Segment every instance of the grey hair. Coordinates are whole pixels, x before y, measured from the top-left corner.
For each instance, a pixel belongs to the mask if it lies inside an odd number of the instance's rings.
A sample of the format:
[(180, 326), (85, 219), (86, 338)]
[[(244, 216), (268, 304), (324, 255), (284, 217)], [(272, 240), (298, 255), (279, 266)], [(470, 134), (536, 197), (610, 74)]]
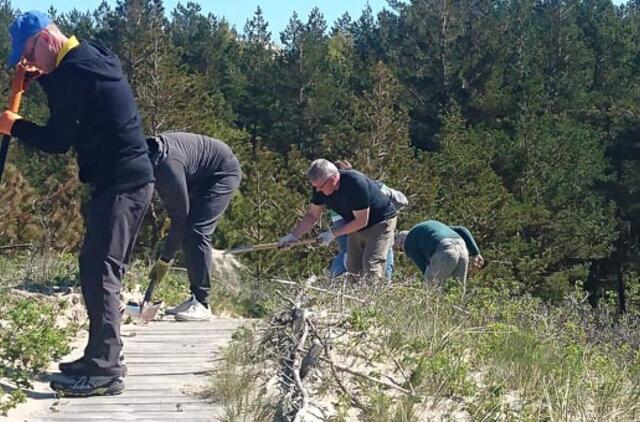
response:
[(307, 172), (307, 177), (311, 182), (318, 181), (326, 181), (329, 177), (334, 176), (339, 174), (339, 171), (335, 165), (331, 162), (325, 159), (315, 159), (311, 164)]
[(409, 231), (398, 231), (395, 236), (394, 247), (399, 250), (404, 251), (404, 247), (407, 235), (408, 235)]
[(62, 34), (62, 32), (58, 25), (52, 22), (51, 22), (42, 30), (47, 30), (51, 32), (56, 32)]

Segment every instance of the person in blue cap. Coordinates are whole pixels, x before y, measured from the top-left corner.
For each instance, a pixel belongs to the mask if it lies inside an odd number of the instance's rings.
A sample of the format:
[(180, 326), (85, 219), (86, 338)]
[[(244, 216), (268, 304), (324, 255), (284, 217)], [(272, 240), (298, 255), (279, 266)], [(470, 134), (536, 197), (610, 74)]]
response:
[(121, 314), (119, 296), (122, 282), (138, 232), (151, 199), (154, 186), (154, 176), (139, 112), (130, 87), (124, 75), (118, 58), (106, 48), (96, 43), (65, 36), (45, 13), (30, 11), (18, 16), (9, 28), (12, 43), (8, 63), (12, 67), (20, 63), (36, 76), (47, 97), (50, 115), (44, 125), (35, 124), (10, 111), (5, 111), (0, 117), (0, 132), (11, 135), (28, 145), (48, 153), (63, 154), (73, 147), (77, 154), (80, 180), (91, 186), (91, 197), (87, 209), (85, 238), (79, 256), (79, 267), (82, 292), (90, 323), (88, 342), (81, 359), (58, 365), (63, 375), (51, 381), (51, 388), (68, 396), (113, 395), (123, 391), (125, 367), (121, 359), (122, 343), (120, 335)]

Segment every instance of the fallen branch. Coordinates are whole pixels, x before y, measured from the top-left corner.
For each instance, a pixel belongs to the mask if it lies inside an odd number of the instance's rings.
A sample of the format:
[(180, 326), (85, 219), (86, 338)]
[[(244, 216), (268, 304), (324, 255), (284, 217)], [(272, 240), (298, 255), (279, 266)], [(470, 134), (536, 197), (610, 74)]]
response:
[(296, 386), (298, 389), (302, 397), (302, 403), (295, 416), (293, 422), (300, 422), (306, 413), (309, 401), (309, 396), (307, 391), (302, 382), (300, 374), (300, 370), (302, 363), (302, 353), (309, 331), (309, 327), (307, 323), (307, 314), (306, 310), (303, 310), (302, 334), (294, 351), (293, 362), (293, 374)]
[(15, 249), (31, 249), (35, 246), (32, 244), (9, 244), (11, 245), (0, 246), (0, 251)]
[(307, 285), (301, 285), (298, 283), (286, 280), (278, 279), (272, 279), (271, 281), (282, 284), (286, 285), (290, 285), (300, 287), (304, 289), (308, 289), (336, 296), (347, 298), (351, 300), (356, 301), (360, 303), (368, 303), (364, 300), (360, 299), (356, 297), (341, 293), (337, 293), (329, 290)]
[(413, 397), (412, 392), (400, 386), (393, 383), (384, 381), (359, 372), (353, 370), (347, 367), (342, 366), (336, 363), (332, 363), (329, 359), (325, 358), (320, 358), (324, 361), (335, 366), (335, 368), (339, 370), (355, 376), (360, 377), (377, 384), (400, 391), (408, 395)]
[(285, 296), (279, 291), (276, 290), (275, 293), (284, 300), (288, 302), (292, 305), (294, 306), (296, 305), (294, 301), (289, 298)]
[(323, 359), (325, 361), (329, 363), (329, 366), (333, 376), (338, 386), (342, 392), (354, 405), (362, 410), (366, 407), (354, 396), (349, 392), (345, 386), (336, 370), (336, 367), (332, 357), (331, 351), (326, 342), (322, 342), (324, 347), (327, 358)]
[(412, 395), (415, 395), (415, 390), (410, 380), (410, 378), (407, 374), (404, 369), (396, 358), (392, 355), (390, 356), (396, 366), (402, 375), (409, 386), (411, 390)]

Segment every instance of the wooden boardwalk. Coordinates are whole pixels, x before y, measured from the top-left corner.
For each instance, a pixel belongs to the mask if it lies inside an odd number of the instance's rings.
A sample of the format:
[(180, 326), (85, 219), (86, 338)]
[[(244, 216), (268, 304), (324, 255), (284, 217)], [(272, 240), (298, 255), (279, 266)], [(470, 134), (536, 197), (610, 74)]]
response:
[(59, 421), (194, 421), (215, 421), (216, 407), (199, 394), (211, 381), (210, 373), (216, 364), (220, 348), (228, 343), (233, 332), (247, 321), (242, 319), (216, 318), (209, 322), (191, 322), (155, 321), (147, 325), (127, 325), (123, 327), (124, 348), (129, 375), (125, 379), (126, 388), (122, 395), (84, 398), (66, 398), (42, 397), (38, 399), (47, 401), (40, 406), (39, 411), (19, 420), (32, 422)]

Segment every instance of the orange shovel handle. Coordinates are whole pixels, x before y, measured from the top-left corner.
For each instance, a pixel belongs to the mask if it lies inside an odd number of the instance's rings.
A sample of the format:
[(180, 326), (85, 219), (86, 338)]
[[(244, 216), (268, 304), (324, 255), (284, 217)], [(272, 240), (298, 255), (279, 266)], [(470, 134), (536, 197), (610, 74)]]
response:
[[(26, 69), (21, 63), (16, 66), (16, 73), (12, 82), (11, 93), (8, 105), (8, 109), (16, 114), (19, 110), (23, 89)], [(7, 158), (11, 135), (4, 135), (0, 147), (0, 181), (2, 176)]]
[(8, 104), (8, 110), (9, 110), (15, 113), (19, 111), (22, 95), (24, 91), (23, 88), (26, 69), (23, 65), (19, 64), (16, 68), (16, 73), (12, 83), (11, 92)]

